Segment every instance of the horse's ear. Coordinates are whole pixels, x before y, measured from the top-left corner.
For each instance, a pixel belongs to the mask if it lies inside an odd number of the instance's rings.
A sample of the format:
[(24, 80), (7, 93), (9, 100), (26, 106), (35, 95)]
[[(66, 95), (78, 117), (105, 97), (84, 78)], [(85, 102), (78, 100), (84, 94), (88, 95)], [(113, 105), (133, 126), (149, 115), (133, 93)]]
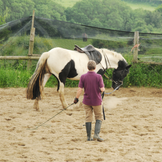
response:
[(133, 65), (129, 65), (125, 68), (128, 69)]

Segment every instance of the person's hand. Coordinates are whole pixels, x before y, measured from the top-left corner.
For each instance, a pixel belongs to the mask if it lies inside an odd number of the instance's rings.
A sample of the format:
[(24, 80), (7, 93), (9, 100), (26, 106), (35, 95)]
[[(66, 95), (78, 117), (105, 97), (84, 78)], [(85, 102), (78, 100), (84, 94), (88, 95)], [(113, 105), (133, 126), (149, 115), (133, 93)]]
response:
[(77, 98), (75, 98), (74, 101), (75, 104), (78, 103), (79, 99)]

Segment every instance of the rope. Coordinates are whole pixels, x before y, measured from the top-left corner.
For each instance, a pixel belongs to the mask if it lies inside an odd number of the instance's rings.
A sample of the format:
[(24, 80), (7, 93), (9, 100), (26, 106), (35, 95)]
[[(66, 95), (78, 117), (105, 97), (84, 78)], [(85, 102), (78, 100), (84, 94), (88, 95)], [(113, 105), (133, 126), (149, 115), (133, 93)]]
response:
[(117, 90), (122, 84), (120, 84), (120, 85), (116, 87), (113, 91), (109, 93), (105, 93), (105, 92), (103, 93), (109, 95), (110, 94)]
[(28, 128), (28, 130), (34, 130), (38, 129), (38, 128), (46, 123), (53, 118), (59, 114), (63, 111), (67, 109), (69, 107), (73, 105), (75, 103), (73, 103), (71, 104), (64, 109), (62, 110), (58, 113), (52, 117), (48, 119), (48, 120), (43, 123), (42, 123), (36, 127), (32, 129)]
[(109, 77), (104, 74), (104, 75), (107, 79), (111, 79)]

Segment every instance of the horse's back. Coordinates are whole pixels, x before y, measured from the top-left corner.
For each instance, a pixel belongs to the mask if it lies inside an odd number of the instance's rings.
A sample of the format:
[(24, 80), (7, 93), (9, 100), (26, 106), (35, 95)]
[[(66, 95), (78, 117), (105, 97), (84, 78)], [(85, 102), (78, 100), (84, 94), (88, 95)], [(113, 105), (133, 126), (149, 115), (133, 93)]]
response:
[(86, 54), (84, 53), (79, 53), (78, 51), (72, 50), (67, 49), (59, 47), (56, 47), (54, 48), (49, 51), (50, 55), (50, 57), (52, 57), (59, 61), (60, 58), (62, 62), (64, 59), (65, 61), (65, 62), (70, 60), (73, 59), (74, 61), (77, 60), (81, 60), (79, 61), (86, 60), (88, 61), (88, 58)]
[(48, 66), (52, 73), (58, 74), (63, 69), (64, 69), (66, 65), (70, 63), (72, 61), (74, 63), (74, 67), (76, 70), (79, 77), (84, 73), (87, 72), (87, 66), (88, 58), (84, 53), (80, 53), (76, 51), (72, 50), (65, 49), (63, 48), (58, 47), (51, 49), (49, 52), (49, 57), (47, 61)]

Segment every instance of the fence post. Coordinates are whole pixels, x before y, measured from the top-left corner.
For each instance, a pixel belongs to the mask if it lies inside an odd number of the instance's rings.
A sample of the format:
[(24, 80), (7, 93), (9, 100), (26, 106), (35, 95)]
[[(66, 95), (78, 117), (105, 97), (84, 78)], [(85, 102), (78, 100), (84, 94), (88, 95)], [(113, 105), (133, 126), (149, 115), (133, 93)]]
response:
[[(34, 25), (34, 20), (35, 12), (33, 9), (32, 22), (30, 34), (29, 48), (28, 55), (28, 56), (32, 56), (33, 55), (34, 43), (35, 30)], [(32, 62), (31, 58), (30, 60), (29, 58), (27, 65), (27, 70), (29, 70), (31, 66)]]
[(139, 37), (139, 31), (135, 31), (134, 36), (134, 49), (133, 58), (133, 62), (136, 63), (138, 62), (138, 51)]

